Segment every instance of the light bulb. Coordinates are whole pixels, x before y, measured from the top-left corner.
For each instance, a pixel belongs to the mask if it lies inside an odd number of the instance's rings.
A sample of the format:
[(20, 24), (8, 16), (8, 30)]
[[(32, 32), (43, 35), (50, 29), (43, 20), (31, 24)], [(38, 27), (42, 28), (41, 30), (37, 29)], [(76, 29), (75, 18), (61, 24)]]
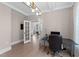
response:
[(38, 10), (38, 8), (35, 9)]
[(32, 9), (32, 12), (35, 12), (35, 9)]
[(36, 13), (36, 15), (39, 15), (39, 13)]

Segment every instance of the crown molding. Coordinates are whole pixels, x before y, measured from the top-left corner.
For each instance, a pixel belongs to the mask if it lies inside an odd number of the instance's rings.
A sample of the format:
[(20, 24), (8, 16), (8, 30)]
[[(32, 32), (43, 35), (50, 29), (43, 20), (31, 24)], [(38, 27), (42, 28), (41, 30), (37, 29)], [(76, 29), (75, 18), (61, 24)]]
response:
[(2, 2), (2, 4), (3, 4), (14, 10), (16, 10), (16, 11), (21, 13), (22, 14), (26, 16), (30, 15), (28, 14), (27, 14), (24, 12), (13, 6), (12, 6), (9, 4), (5, 2)]

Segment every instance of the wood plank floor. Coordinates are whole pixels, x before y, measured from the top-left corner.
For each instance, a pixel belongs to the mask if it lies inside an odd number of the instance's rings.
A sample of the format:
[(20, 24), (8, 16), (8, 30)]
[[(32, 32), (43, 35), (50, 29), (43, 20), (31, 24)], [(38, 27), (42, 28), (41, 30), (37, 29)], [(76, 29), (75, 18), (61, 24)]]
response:
[[(43, 47), (39, 47), (39, 40), (37, 38), (33, 38), (35, 39), (30, 43), (27, 43), (25, 44), (22, 42), (11, 47), (13, 48), (9, 51), (5, 53), (0, 55), (0, 57), (52, 57), (52, 55), (51, 54), (47, 54), (47, 52), (43, 50), (45, 49)], [(64, 57), (70, 57), (69, 54), (64, 52), (65, 53), (62, 53)], [(55, 56), (56, 58), (57, 56), (58, 55)], [(60, 56), (58, 56), (58, 57), (59, 57)]]

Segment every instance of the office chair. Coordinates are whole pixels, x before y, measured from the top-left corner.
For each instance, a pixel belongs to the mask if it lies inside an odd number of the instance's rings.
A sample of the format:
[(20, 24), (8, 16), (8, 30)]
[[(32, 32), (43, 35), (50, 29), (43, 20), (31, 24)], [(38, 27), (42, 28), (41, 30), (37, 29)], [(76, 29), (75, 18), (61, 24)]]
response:
[(59, 52), (63, 49), (61, 48), (62, 42), (62, 37), (60, 35), (52, 34), (50, 35), (49, 36), (49, 41), (48, 39), (49, 45), (49, 49), (53, 52), (54, 56), (56, 52)]

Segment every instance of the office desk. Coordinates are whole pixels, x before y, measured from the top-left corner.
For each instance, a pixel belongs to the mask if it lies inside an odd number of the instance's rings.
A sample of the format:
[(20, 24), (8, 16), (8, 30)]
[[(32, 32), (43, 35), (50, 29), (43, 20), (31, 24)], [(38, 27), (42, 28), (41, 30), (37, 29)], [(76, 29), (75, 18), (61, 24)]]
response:
[(73, 58), (74, 54), (75, 45), (77, 45), (73, 40), (69, 39), (63, 38), (63, 48), (66, 48), (69, 54), (70, 54)]

